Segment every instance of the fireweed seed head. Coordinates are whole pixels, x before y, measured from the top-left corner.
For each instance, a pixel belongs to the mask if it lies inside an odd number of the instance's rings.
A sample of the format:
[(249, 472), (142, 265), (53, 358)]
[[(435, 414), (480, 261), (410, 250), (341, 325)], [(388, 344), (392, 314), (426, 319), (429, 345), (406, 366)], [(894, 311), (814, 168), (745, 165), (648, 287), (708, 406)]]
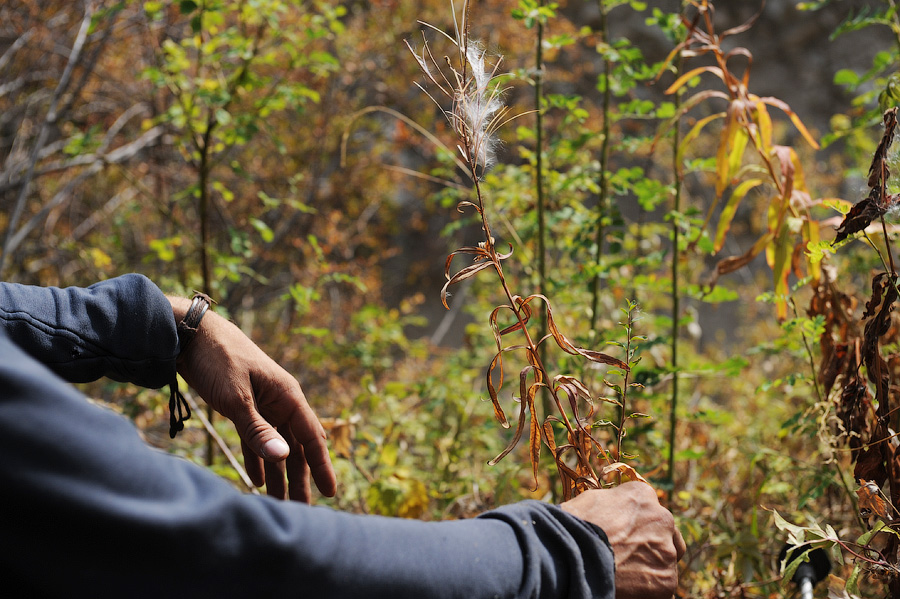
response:
[(472, 160), (483, 170), (487, 170), (493, 165), (497, 144), (496, 131), (499, 120), (505, 109), (501, 91), (494, 78), (501, 57), (492, 68), (487, 65), (486, 52), (478, 42), (470, 41), (466, 49), (465, 58), (469, 67), (463, 71), (467, 74), (456, 91), (453, 112), (453, 118), (457, 132), (466, 143)]

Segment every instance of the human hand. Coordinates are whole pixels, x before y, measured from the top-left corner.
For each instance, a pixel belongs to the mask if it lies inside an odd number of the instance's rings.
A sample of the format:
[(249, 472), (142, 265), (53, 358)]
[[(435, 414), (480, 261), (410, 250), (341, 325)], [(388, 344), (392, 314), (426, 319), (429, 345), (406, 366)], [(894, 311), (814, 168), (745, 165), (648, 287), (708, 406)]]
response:
[[(336, 480), (325, 442), (325, 431), (309, 405), (297, 380), (267, 355), (235, 325), (209, 310), (204, 317), (195, 338), (178, 357), (177, 370), (191, 387), (214, 409), (232, 421), (240, 437), (246, 470), (255, 486), (267, 485), (267, 494), (283, 499), (287, 497), (306, 502), (310, 500), (310, 472), (320, 492), (331, 497), (336, 493)], [(180, 321), (190, 306), (191, 300), (170, 297), (176, 321)]]
[(616, 567), (616, 599), (642, 598), (647, 599), (671, 599), (677, 586), (677, 562), (685, 552), (686, 546), (670, 512), (659, 504), (655, 491), (647, 484), (640, 482), (628, 482), (614, 488), (588, 491), (561, 505), (562, 509), (575, 516), (601, 527), (607, 535), (614, 552)]

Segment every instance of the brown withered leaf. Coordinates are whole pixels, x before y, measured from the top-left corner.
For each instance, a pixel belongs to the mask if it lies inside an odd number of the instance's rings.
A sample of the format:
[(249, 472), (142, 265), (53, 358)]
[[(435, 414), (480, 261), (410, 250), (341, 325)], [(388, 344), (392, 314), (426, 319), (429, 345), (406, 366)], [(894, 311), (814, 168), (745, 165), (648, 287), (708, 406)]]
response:
[(769, 231), (758, 239), (745, 253), (738, 256), (732, 256), (724, 258), (717, 263), (711, 275), (705, 285), (710, 289), (716, 285), (718, 278), (735, 271), (749, 264), (758, 255), (765, 250), (768, 245), (775, 239), (774, 233)]
[(858, 480), (869, 480), (879, 487), (887, 480), (887, 471), (884, 465), (884, 461), (882, 453), (878, 447), (871, 447), (860, 451), (854, 470), (854, 478)]
[[(528, 322), (531, 316), (531, 310), (526, 306), (524, 309), (520, 308), (518, 312), (514, 310), (508, 305), (502, 305), (495, 308), (491, 313), (489, 318), (489, 322), (498, 352), (502, 347), (502, 337), (512, 332), (522, 329)], [(516, 318), (515, 323), (501, 330), (498, 321), (499, 314), (505, 310), (510, 310)]]
[[(445, 275), (446, 281), (441, 292), (442, 302), (445, 308), (450, 309), (447, 303), (448, 287), (463, 281), (476, 275), (481, 271), (496, 265), (492, 256), (496, 256), (497, 261), (502, 261), (512, 255), (512, 245), (510, 245), (510, 251), (504, 254), (494, 253), (481, 246), (464, 246), (449, 254), (445, 262)], [(456, 255), (469, 255), (474, 256), (472, 263), (451, 276), (452, 261)]]
[(886, 521), (890, 521), (891, 517), (889, 513), (887, 503), (882, 497), (880, 486), (875, 481), (859, 479), (861, 486), (856, 492), (859, 499), (859, 508), (861, 514), (874, 514)]
[[(857, 459), (857, 452), (863, 443), (862, 439), (869, 438), (870, 425), (867, 416), (872, 410), (872, 405), (867, 386), (862, 382), (855, 371), (847, 377), (846, 381), (836, 407), (836, 414), (841, 421), (848, 437), (848, 443), (852, 450), (853, 459)], [(861, 473), (856, 478), (872, 478), (875, 476)]]
[(579, 380), (567, 375), (560, 375), (554, 378), (552, 389), (553, 398), (559, 401), (559, 392), (563, 392), (566, 396), (576, 422), (580, 422), (582, 418), (579, 410), (578, 401), (582, 400), (589, 404), (589, 413), (584, 417), (589, 418), (593, 415), (593, 401), (588, 390)]
[(553, 317), (551, 305), (548, 299), (544, 295), (536, 294), (529, 297), (526, 301), (539, 298), (543, 301), (546, 307), (548, 326), (550, 333), (557, 344), (563, 351), (571, 355), (579, 355), (591, 361), (614, 366), (627, 372), (631, 369), (625, 362), (601, 352), (586, 349), (575, 346), (558, 328)]
[[(545, 386), (540, 379), (540, 373), (534, 366), (527, 366), (520, 371), (520, 411), (516, 429), (513, 438), (507, 446), (499, 455), (488, 462), (489, 465), (494, 465), (506, 456), (518, 443), (523, 433), (526, 414), (526, 410), (532, 409), (535, 395), (540, 388)], [(528, 377), (532, 373), (536, 380), (532, 385), (528, 386)], [(495, 410), (499, 408), (499, 403), (495, 406)]]
[(872, 221), (878, 219), (886, 213), (887, 207), (879, 201), (880, 191), (877, 188), (872, 190), (866, 198), (854, 205), (844, 218), (838, 227), (833, 244), (838, 243), (853, 234), (864, 230), (870, 225)]
[(346, 458), (350, 458), (352, 453), (352, 439), (354, 432), (354, 425), (356, 418), (345, 419), (341, 418), (326, 418), (324, 417), (319, 419), (323, 427), (328, 434), (329, 443), (336, 456)]
[(897, 125), (897, 106), (886, 111), (883, 115), (883, 119), (885, 130), (879, 145), (874, 154), (872, 163), (869, 170), (868, 182), (868, 186), (873, 189), (881, 187), (891, 175), (886, 165), (888, 148), (892, 145), (895, 129)]
[(889, 286), (890, 282), (888, 273), (882, 272), (872, 278), (872, 296), (865, 306), (865, 310), (862, 318), (866, 319), (875, 315), (876, 311), (881, 304), (883, 295)]
[(819, 340), (821, 359), (818, 379), (822, 382), (824, 394), (829, 395), (839, 376), (845, 375), (844, 382), (856, 377), (856, 371), (860, 362), (860, 341), (857, 320), (854, 315), (856, 301), (836, 288), (828, 268), (822, 269), (820, 278), (815, 287), (806, 312), (811, 319), (820, 316), (824, 319), (824, 328)]
[(538, 469), (540, 458), (542, 441), (541, 436), (541, 425), (538, 419), (532, 389), (536, 391), (539, 385), (533, 385), (529, 391), (532, 396), (529, 402), (530, 420), (530, 430), (529, 443), (530, 455), (532, 466), (534, 485), (533, 491), (536, 491), (538, 487)]
[[(496, 354), (492, 360), (486, 373), (486, 378), (487, 386), (494, 411), (495, 419), (500, 423), (503, 428), (508, 428), (509, 424), (499, 400), (499, 391), (503, 385), (503, 377), (502, 356), (505, 351), (501, 349)], [(499, 370), (499, 380), (496, 386), (493, 381), (493, 373), (495, 369)]]
[(890, 374), (888, 365), (880, 353), (880, 337), (889, 331), (891, 324), (891, 313), (895, 302), (898, 298), (896, 283), (896, 275), (889, 276), (885, 273), (881, 273), (873, 279), (873, 292), (872, 299), (867, 303), (864, 317), (869, 319), (864, 328), (864, 339), (862, 348), (863, 360), (867, 368), (868, 379), (876, 388), (875, 399), (879, 406), (878, 413), (879, 417), (887, 418), (890, 411), (890, 399), (888, 394), (890, 386)]
[(882, 217), (891, 205), (897, 202), (897, 196), (885, 195), (885, 186), (891, 174), (887, 164), (888, 160), (887, 155), (889, 148), (892, 144), (897, 123), (897, 107), (885, 112), (883, 116), (885, 130), (878, 147), (873, 156), (873, 160), (870, 166), (867, 184), (870, 189), (868, 196), (853, 207), (838, 227), (834, 243), (838, 243), (854, 233), (864, 230), (872, 221)]
[[(524, 325), (527, 325), (532, 315), (532, 311), (529, 305), (519, 296), (514, 296), (513, 299), (517, 306), (517, 311), (513, 311), (517, 316), (517, 322), (507, 327), (498, 333), (501, 336), (522, 329)], [(509, 308), (507, 305), (503, 307)]]
[(868, 187), (875, 189), (881, 186), (881, 181), (887, 179), (890, 175), (889, 169), (883, 156), (878, 152), (876, 152), (872, 163), (870, 167), (867, 183)]
[[(846, 372), (851, 357), (846, 343), (840, 343), (821, 348), (822, 360), (820, 365), (819, 378), (822, 383), (823, 389), (823, 393), (827, 396), (833, 387), (839, 375)], [(825, 342), (819, 345), (825, 346)]]
[(571, 445), (565, 445), (558, 448), (555, 460), (558, 472), (559, 472), (563, 489), (563, 499), (566, 501), (571, 499), (576, 495), (577, 483), (580, 475), (565, 463), (564, 458), (564, 454), (568, 451), (573, 449)]
[(545, 420), (542, 426), (543, 431), (542, 432), (544, 440), (549, 449), (555, 457), (557, 450), (554, 433), (552, 425), (552, 421), (548, 418), (549, 419)]
[(574, 432), (573, 444), (577, 449), (577, 457), (576, 470), (579, 474), (579, 478), (590, 479), (595, 479), (596, 477), (593, 469), (590, 463), (592, 452), (592, 446), (589, 433), (581, 426), (577, 426)]

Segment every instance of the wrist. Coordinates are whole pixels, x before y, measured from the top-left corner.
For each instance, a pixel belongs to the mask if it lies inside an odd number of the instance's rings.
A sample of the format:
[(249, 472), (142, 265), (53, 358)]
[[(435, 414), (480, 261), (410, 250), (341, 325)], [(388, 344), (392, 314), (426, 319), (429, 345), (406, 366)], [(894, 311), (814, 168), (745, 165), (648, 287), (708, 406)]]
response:
[(211, 308), (212, 300), (205, 293), (195, 292), (187, 309), (183, 316), (177, 325), (177, 332), (179, 340), (179, 350), (182, 352), (187, 349), (199, 331), (201, 323), (208, 310)]
[[(215, 316), (211, 309), (214, 302), (206, 294), (196, 293), (193, 298), (167, 296), (172, 308), (178, 339), (178, 354), (176, 360), (179, 373), (193, 347), (198, 344), (195, 337), (208, 337), (204, 329), (212, 327)], [(205, 343), (199, 342), (200, 346)]]

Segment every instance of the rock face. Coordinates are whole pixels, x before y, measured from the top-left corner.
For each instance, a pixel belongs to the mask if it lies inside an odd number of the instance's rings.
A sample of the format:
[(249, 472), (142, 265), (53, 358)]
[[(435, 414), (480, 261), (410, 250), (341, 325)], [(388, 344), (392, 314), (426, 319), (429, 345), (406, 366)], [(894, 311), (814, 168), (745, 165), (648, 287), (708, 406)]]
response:
[[(807, 125), (822, 132), (827, 131), (829, 120), (833, 114), (845, 111), (849, 105), (849, 96), (832, 82), (838, 69), (849, 68), (861, 73), (870, 70), (875, 53), (897, 44), (888, 27), (871, 26), (861, 31), (846, 33), (832, 40), (830, 36), (846, 18), (876, 8), (883, 8), (885, 2), (876, 0), (832, 0), (816, 11), (804, 11), (797, 8), (798, 0), (718, 0), (714, 2), (716, 26), (720, 32), (744, 23), (760, 15), (751, 30), (727, 39), (722, 45), (728, 47), (743, 46), (753, 54), (749, 87), (758, 95), (778, 97), (788, 103)], [(660, 60), (671, 50), (671, 43), (656, 29), (647, 28), (644, 19), (654, 6), (672, 12), (682, 3), (678, 0), (648, 0), (648, 10), (642, 14), (623, 8), (613, 9), (609, 15), (610, 39), (627, 37), (643, 51), (648, 60)], [(599, 26), (599, 2), (581, 2), (569, 1), (561, 10), (574, 24)]]

